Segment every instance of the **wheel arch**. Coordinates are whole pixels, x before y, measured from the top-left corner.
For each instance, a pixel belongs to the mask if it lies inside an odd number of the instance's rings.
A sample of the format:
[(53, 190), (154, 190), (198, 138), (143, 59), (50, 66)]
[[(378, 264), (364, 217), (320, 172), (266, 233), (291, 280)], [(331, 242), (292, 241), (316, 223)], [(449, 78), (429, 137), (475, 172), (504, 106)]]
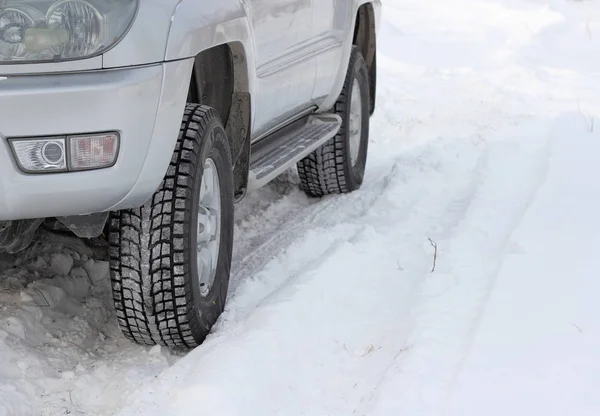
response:
[[(248, 11), (244, 3), (237, 0), (226, 0), (219, 2), (208, 0), (183, 0), (176, 9), (170, 31), (164, 60), (173, 60), (194, 57), (194, 66), (188, 94), (188, 102), (195, 100), (201, 104), (215, 106), (221, 116), (229, 137), (234, 161), (235, 192), (237, 201), (243, 197), (247, 187), (249, 163), (251, 126), (253, 121), (253, 93), (255, 73), (251, 27), (248, 18)], [(224, 88), (214, 88), (215, 84)]]
[(196, 55), (190, 79), (187, 102), (210, 106), (217, 111), (226, 129), (232, 152), (236, 199), (240, 199), (246, 191), (248, 178), (251, 111), (251, 105), (246, 55), (243, 46), (239, 41), (215, 46)]
[(367, 65), (369, 76), (370, 104), (370, 112), (371, 116), (375, 112), (377, 83), (377, 48), (376, 44), (377, 36), (376, 15), (373, 3), (365, 3), (358, 8), (354, 22), (354, 32), (352, 45), (357, 47), (363, 56)]
[(365, 58), (369, 72), (370, 77), (373, 81), (371, 87), (371, 115), (374, 111), (376, 91), (376, 62), (377, 48), (376, 41), (381, 19), (381, 0), (356, 0), (351, 3), (348, 19), (348, 32), (343, 46), (342, 63), (339, 68), (335, 84), (329, 97), (321, 105), (322, 111), (328, 111), (336, 102), (342, 90), (346, 72), (350, 61), (351, 52), (353, 47), (357, 46)]

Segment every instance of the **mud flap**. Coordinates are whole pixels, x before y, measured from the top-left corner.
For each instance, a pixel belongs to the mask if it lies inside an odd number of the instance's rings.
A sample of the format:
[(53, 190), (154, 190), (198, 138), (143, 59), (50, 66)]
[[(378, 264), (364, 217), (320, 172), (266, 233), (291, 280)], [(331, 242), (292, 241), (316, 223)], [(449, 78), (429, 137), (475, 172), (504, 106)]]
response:
[(94, 238), (100, 236), (103, 230), (110, 213), (106, 212), (104, 213), (100, 213), (85, 215), (65, 217), (57, 217), (57, 220), (65, 226), (77, 236), (81, 238)]

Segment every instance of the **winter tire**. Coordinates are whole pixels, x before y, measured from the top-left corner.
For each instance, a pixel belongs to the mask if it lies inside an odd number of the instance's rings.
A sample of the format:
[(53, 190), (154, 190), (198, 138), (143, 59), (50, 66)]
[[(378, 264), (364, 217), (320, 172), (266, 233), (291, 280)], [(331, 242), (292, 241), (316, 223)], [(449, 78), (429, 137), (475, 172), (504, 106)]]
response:
[(120, 327), (126, 337), (139, 343), (148, 345), (159, 344), (175, 349), (192, 348), (202, 343), (224, 308), (229, 280), (233, 239), (233, 179), (230, 147), (222, 124), (216, 112), (208, 106), (187, 105), (177, 143), (165, 178), (151, 200), (140, 208), (111, 213), (109, 225), (110, 263), (114, 302)]
[(348, 193), (357, 190), (362, 185), (366, 164), (369, 136), (369, 118), (372, 105), (369, 92), (371, 87), (369, 79), (367, 66), (360, 52), (354, 47), (351, 54), (349, 66), (342, 92), (332, 112), (341, 116), (342, 124), (339, 132), (334, 138), (302, 160), (297, 165), (301, 188), (308, 196), (319, 197), (330, 194)]

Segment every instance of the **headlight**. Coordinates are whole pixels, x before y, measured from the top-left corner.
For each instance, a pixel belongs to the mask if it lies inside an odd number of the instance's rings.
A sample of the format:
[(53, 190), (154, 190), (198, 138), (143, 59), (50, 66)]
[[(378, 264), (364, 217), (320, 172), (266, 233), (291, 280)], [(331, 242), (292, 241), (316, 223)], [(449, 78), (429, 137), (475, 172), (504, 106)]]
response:
[(0, 64), (34, 62), (57, 62), (68, 60), (81, 59), (99, 55), (118, 43), (126, 33), (134, 19), (139, 0), (0, 0)]

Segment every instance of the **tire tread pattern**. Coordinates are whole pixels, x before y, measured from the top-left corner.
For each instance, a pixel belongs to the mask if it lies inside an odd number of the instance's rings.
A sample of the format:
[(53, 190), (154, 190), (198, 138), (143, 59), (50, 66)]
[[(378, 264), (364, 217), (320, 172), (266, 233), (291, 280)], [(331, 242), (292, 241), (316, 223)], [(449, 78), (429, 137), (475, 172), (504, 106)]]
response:
[(211, 120), (218, 116), (211, 107), (190, 104), (186, 108), (175, 150), (162, 183), (150, 201), (138, 208), (121, 211), (111, 214), (109, 225), (109, 246), (113, 295), (119, 326), (126, 337), (138, 343), (149, 345), (159, 344), (172, 348), (192, 348), (198, 345), (195, 324), (192, 294), (185, 277), (187, 272), (186, 252), (188, 243), (187, 233), (191, 214), (186, 202), (193, 194), (192, 186), (200, 147), (199, 139)]

